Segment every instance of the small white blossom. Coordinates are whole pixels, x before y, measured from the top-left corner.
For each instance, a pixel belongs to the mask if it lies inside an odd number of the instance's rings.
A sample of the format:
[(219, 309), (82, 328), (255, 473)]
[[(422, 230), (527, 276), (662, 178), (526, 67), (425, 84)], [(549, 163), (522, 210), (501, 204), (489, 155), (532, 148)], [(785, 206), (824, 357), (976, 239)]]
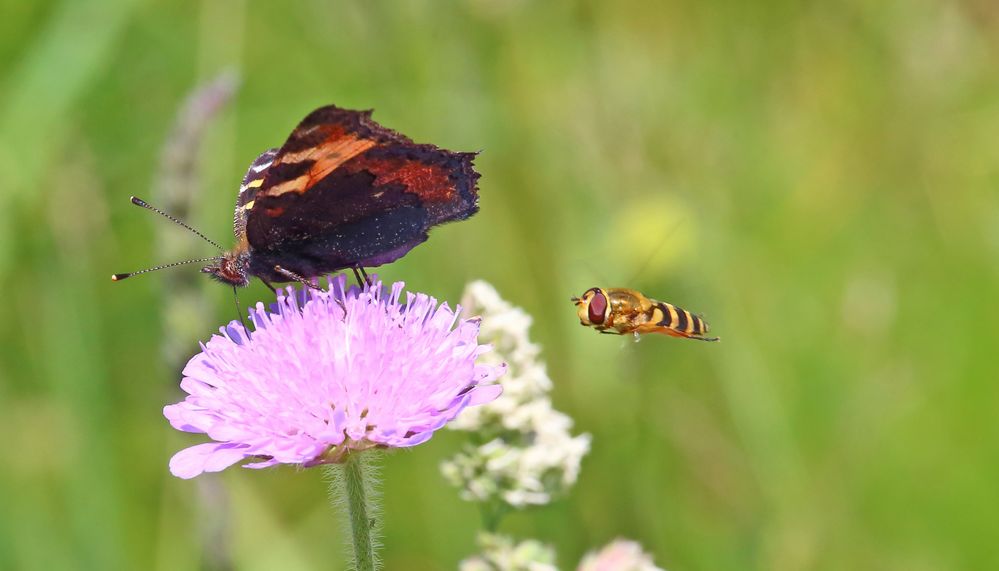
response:
[(587, 554), (576, 571), (664, 571), (655, 565), (650, 555), (643, 552), (641, 547), (637, 542), (619, 539), (612, 542), (596, 553)]
[(526, 540), (515, 544), (513, 539), (496, 534), (480, 533), (478, 541), (482, 553), (474, 557), (462, 561), (459, 567), (460, 571), (559, 571), (555, 565), (555, 554), (552, 548), (536, 540)]
[(503, 394), (487, 405), (465, 409), (448, 427), (472, 433), (472, 442), (460, 453), (442, 465), (442, 472), (447, 480), (461, 489), (463, 499), (480, 502), (500, 501), (516, 508), (547, 503), (573, 485), (578, 477), (581, 460), (589, 451), (590, 435), (571, 436), (572, 419), (553, 408), (548, 393), (552, 386), (544, 364), (539, 359), (540, 347), (530, 341), (528, 335), (531, 319), (524, 311), (502, 300), (492, 286), (477, 280), (467, 286), (462, 302), (466, 314), (481, 315), (479, 339), (492, 344), (494, 351), (481, 356), (480, 363), (506, 362), (508, 369), (501, 381)]

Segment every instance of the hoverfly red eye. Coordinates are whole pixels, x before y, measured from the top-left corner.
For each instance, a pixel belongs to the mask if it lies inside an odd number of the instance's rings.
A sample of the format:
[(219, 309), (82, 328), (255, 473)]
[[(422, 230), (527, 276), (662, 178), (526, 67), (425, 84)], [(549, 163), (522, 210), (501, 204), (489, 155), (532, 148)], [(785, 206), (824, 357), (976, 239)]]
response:
[(599, 325), (604, 322), (604, 316), (607, 306), (607, 300), (603, 293), (597, 290), (590, 301), (588, 308), (588, 315), (590, 322)]

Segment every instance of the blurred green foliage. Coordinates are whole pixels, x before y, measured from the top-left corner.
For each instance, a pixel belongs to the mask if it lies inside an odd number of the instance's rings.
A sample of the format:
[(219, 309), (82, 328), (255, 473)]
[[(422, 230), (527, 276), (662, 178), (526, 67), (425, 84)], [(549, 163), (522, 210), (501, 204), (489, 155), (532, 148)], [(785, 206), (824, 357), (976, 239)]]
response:
[[(191, 224), (227, 242), (235, 193), (246, 165), (263, 149), (280, 143), (300, 117), (323, 103), (376, 110), (375, 119), (420, 140), (459, 150), (480, 150), (482, 211), (471, 220), (436, 229), (430, 241), (379, 274), (454, 302), (468, 279), (484, 278), (532, 314), (555, 385), (553, 400), (595, 439), (577, 487), (565, 501), (508, 517), (504, 531), (553, 543), (568, 570), (584, 552), (621, 535), (638, 540), (669, 570), (982, 569), (999, 567), (999, 396), (996, 349), (999, 328), (999, 6), (988, 0), (945, 0), (807, 2), (466, 0), (457, 2), (74, 1), (1, 0), (0, 10), (0, 279), (7, 301), (0, 329), (0, 428), (10, 445), (0, 472), (0, 569), (191, 569), (212, 567), (204, 532), (209, 511), (195, 483), (171, 478), (165, 464), (174, 451), (201, 440), (169, 429), (160, 407), (180, 399), (178, 368), (162, 359), (164, 308), (171, 292), (163, 273), (112, 285), (108, 274), (157, 263), (156, 235), (184, 231), (127, 204), (129, 194), (149, 195), (176, 112), (191, 89), (230, 68), (243, 78), (236, 100), (206, 130)], [(231, 468), (217, 479), (229, 493), (228, 555), (238, 569), (342, 569), (344, 538), (326, 504), (320, 471), (282, 468), (258, 472)], [(385, 568), (445, 571), (473, 552), (477, 515), (438, 475), (438, 463), (461, 443), (459, 433), (384, 458)], [(720, 345), (650, 337), (636, 344), (579, 327), (568, 298), (593, 285), (629, 286), (706, 315)], [(201, 339), (234, 314), (229, 290), (201, 280), (215, 313)], [(242, 296), (245, 304), (269, 293), (257, 284)], [(187, 235), (195, 254), (212, 255), (210, 247)], [(172, 342), (197, 351), (197, 337)]]

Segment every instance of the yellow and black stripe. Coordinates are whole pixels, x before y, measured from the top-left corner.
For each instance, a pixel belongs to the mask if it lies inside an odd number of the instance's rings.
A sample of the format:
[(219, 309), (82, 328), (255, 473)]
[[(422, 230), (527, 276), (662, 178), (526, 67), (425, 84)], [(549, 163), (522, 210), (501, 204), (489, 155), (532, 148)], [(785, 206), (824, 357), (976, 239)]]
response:
[(712, 341), (719, 340), (716, 338), (706, 338), (701, 336), (709, 331), (708, 325), (698, 316), (686, 310), (674, 305), (664, 302), (657, 302), (657, 308), (662, 313), (663, 319), (657, 324), (674, 332), (680, 336)]

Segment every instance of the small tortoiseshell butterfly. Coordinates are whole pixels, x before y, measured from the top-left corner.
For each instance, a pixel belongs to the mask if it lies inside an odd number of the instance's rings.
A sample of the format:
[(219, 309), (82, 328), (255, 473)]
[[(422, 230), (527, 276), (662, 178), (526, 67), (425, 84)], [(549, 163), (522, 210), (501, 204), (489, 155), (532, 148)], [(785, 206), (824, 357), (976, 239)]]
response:
[[(473, 168), (474, 153), (456, 153), (428, 144), (417, 144), (398, 132), (383, 127), (371, 119), (371, 111), (346, 110), (332, 105), (313, 110), (294, 130), (281, 148), (264, 151), (250, 166), (239, 189), (234, 218), (235, 247), (217, 257), (194, 261), (212, 261), (201, 270), (223, 283), (243, 287), (255, 276), (274, 289), (270, 282), (303, 281), (346, 268), (357, 270), (393, 262), (427, 239), (430, 227), (470, 217), (478, 210), (477, 173)], [(132, 202), (192, 228), (133, 196)], [(112, 275), (115, 281), (159, 268)]]

